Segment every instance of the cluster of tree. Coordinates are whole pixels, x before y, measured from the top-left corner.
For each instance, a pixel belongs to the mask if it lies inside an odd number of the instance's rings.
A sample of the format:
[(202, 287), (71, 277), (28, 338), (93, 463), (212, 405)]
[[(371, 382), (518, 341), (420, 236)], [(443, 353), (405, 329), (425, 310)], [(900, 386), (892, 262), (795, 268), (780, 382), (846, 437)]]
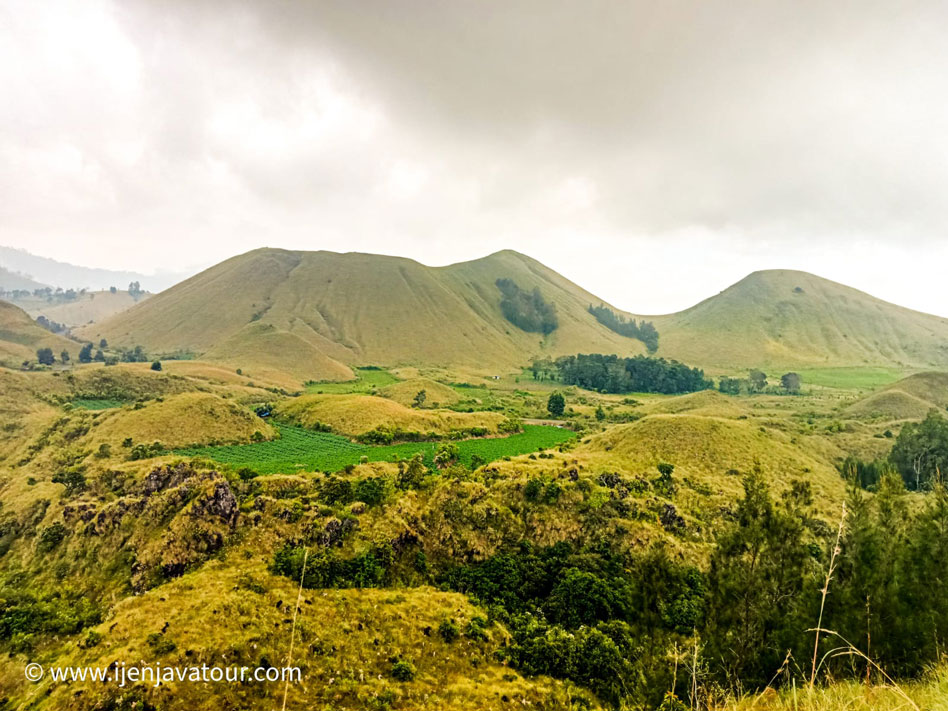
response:
[[(52, 348), (46, 347), (45, 348), (41, 348), (36, 351), (37, 361), (40, 365), (45, 365), (50, 366), (57, 362)], [(60, 359), (63, 364), (70, 362), (70, 356), (67, 350), (63, 349), (60, 354)]]
[(581, 354), (557, 358), (555, 365), (561, 382), (601, 392), (615, 393), (652, 392), (669, 394), (695, 392), (713, 387), (713, 383), (706, 379), (702, 370), (689, 367), (677, 361), (643, 356), (621, 358), (617, 355)]
[(524, 291), (511, 279), (501, 278), (495, 282), (502, 295), (500, 306), (504, 317), (513, 324), (524, 331), (542, 333), (546, 335), (558, 328), (558, 319), (554, 304), (544, 300), (538, 288), (534, 288), (532, 292)]
[(588, 310), (597, 320), (601, 324), (620, 335), (639, 340), (645, 344), (649, 353), (654, 353), (658, 350), (659, 335), (653, 324), (646, 321), (637, 322), (633, 319), (627, 320), (601, 303), (598, 307), (589, 305)]
[[(141, 288), (139, 281), (134, 281), (129, 284), (128, 291), (129, 295), (135, 299), (146, 292)], [(115, 293), (114, 290), (109, 290), (113, 293)]]
[(773, 387), (769, 386), (767, 374), (757, 369), (751, 370), (747, 378), (738, 378), (723, 376), (719, 379), (718, 390), (723, 393), (735, 395), (768, 392), (775, 394), (799, 394), (802, 384), (802, 377), (797, 372), (788, 372), (781, 376), (779, 387)]
[(18, 289), (6, 290), (0, 289), (0, 298), (14, 299), (26, 299), (32, 297), (45, 299), (49, 302), (62, 302), (73, 301), (86, 294), (87, 290), (85, 288), (77, 290), (72, 288), (67, 289), (46, 287), (41, 287), (31, 291), (26, 289)]
[(907, 488), (917, 491), (927, 491), (944, 482), (948, 467), (948, 420), (940, 411), (932, 409), (923, 421), (915, 423), (907, 423), (900, 432), (887, 458), (867, 461), (850, 455), (840, 466), (840, 470), (844, 477), (865, 489), (874, 491), (887, 473), (898, 473)]
[(62, 333), (68, 329), (64, 324), (49, 320), (45, 315), (41, 315), (36, 318), (36, 324), (53, 333)]
[(85, 343), (81, 348), (78, 355), (78, 359), (80, 363), (101, 362), (105, 362), (107, 359), (104, 351), (108, 346), (107, 340), (103, 338), (99, 343), (99, 347), (93, 355), (94, 344), (90, 343)]

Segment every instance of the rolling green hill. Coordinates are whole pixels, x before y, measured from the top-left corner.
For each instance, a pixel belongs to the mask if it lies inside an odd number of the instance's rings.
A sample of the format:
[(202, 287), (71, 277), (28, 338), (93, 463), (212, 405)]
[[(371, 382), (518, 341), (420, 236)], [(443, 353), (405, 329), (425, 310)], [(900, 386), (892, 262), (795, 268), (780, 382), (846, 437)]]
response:
[(858, 400), (847, 408), (847, 413), (856, 417), (883, 418), (894, 420), (919, 420), (924, 418), (931, 409), (942, 410), (948, 406), (948, 373), (936, 372), (924, 372), (909, 376), (881, 390), (870, 394)]
[[(598, 352), (631, 355), (645, 352), (641, 341), (614, 333), (587, 311), (601, 300), (533, 259), (509, 250), (445, 267), (428, 267), (409, 259), (357, 253), (305, 252), (262, 248), (227, 260), (154, 297), (108, 319), (79, 329), (79, 336), (93, 341), (103, 337), (116, 346), (142, 345), (152, 354), (188, 352), (263, 376), (282, 371), (299, 380), (346, 380), (355, 377), (351, 367), (376, 364), (476, 367), (485, 373), (520, 366), (537, 356)], [(679, 313), (645, 318), (654, 322), (660, 334), (658, 354), (700, 367), (724, 371), (751, 368), (891, 367), (905, 370), (948, 365), (948, 320), (893, 305), (856, 290), (801, 271), (757, 271), (719, 294)], [(558, 327), (549, 334), (523, 331), (504, 317), (497, 279), (510, 279), (525, 293), (538, 289), (544, 300), (555, 304)]]
[(0, 364), (17, 367), (22, 361), (36, 358), (36, 350), (40, 348), (51, 347), (58, 361), (60, 353), (65, 349), (75, 358), (80, 346), (75, 342), (50, 332), (38, 325), (23, 310), (5, 301), (0, 300)]
[[(557, 355), (589, 350), (630, 355), (645, 352), (641, 342), (618, 335), (599, 324), (586, 308), (600, 300), (534, 260), (509, 250), (477, 260), (444, 267), (428, 267), (408, 259), (355, 253), (308, 252), (262, 249), (234, 257), (104, 322), (80, 330), (80, 336), (94, 341), (105, 336), (112, 345), (140, 344), (152, 353), (188, 351), (244, 369), (283, 368), (301, 379), (347, 380), (354, 377), (349, 366), (372, 364), (466, 365), (487, 369), (516, 367), (537, 354)], [(525, 332), (505, 319), (500, 309), (501, 293), (494, 282), (510, 278), (524, 291), (540, 290), (543, 298), (555, 304), (559, 327), (548, 335)]]
[(719, 368), (892, 365), (906, 367), (928, 367), (948, 364), (948, 320), (890, 304), (857, 290), (804, 272), (788, 270), (757, 271), (718, 294), (684, 311), (664, 316), (646, 317), (654, 322), (660, 334), (659, 354), (709, 368)]

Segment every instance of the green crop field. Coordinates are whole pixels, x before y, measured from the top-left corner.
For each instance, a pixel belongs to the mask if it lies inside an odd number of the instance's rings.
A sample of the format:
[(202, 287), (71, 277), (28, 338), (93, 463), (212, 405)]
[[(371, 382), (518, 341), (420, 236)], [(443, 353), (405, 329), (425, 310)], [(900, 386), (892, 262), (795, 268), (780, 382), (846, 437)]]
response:
[(355, 380), (336, 382), (307, 382), (305, 390), (309, 393), (344, 394), (349, 393), (366, 393), (375, 388), (381, 388), (399, 382), (397, 378), (386, 370), (372, 367), (354, 368), (358, 376)]
[(889, 367), (830, 367), (803, 369), (798, 371), (805, 385), (812, 385), (843, 389), (872, 389), (891, 384), (907, 375), (906, 371)]
[(118, 400), (110, 399), (80, 398), (72, 401), (72, 404), (76, 407), (88, 410), (103, 410), (121, 407), (124, 403)]
[[(242, 445), (189, 448), (175, 451), (179, 455), (209, 458), (229, 465), (251, 468), (260, 473), (286, 473), (300, 470), (313, 471), (336, 471), (350, 464), (357, 464), (364, 455), (370, 461), (393, 461), (409, 458), (421, 452), (429, 465), (439, 445), (439, 442), (415, 442), (384, 446), (361, 445), (335, 434), (315, 432), (297, 427), (278, 425), (282, 437), (271, 441)], [(526, 425), (523, 432), (506, 437), (462, 440), (457, 442), (461, 463), (470, 466), (473, 455), (478, 455), (488, 462), (508, 456), (515, 456), (558, 445), (576, 436), (571, 431), (551, 426)]]

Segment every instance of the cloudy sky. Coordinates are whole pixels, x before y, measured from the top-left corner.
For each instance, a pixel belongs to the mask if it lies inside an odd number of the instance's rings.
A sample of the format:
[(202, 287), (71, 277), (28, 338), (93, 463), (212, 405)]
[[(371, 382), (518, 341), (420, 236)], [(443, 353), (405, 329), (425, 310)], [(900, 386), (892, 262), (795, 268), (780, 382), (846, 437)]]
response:
[(948, 316), (948, 46), (943, 35), (948, 9), (944, 3), (788, 0), (454, 2), (381, 0), (217, 2), (158, 0), (0, 0), (0, 243), (83, 265), (139, 270), (192, 270), (258, 246), (400, 254), (437, 266), (509, 247), (529, 254), (618, 306), (641, 314), (683, 309), (758, 268), (795, 268), (811, 271), (915, 308)]

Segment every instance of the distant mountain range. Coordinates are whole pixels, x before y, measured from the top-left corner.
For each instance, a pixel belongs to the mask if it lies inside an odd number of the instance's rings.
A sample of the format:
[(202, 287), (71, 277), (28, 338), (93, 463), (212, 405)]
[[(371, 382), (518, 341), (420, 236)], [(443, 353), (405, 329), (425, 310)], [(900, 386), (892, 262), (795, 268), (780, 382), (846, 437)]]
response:
[(16, 289), (32, 289), (44, 286), (96, 290), (106, 290), (113, 286), (126, 290), (130, 282), (138, 281), (144, 291), (158, 292), (176, 283), (187, 275), (179, 273), (161, 272), (151, 275), (128, 271), (121, 271), (79, 266), (32, 254), (24, 250), (0, 245), (0, 288), (7, 290)]
[[(534, 357), (596, 352), (628, 356), (647, 352), (642, 341), (616, 332), (590, 312), (590, 306), (605, 306), (620, 320), (643, 318), (614, 308), (530, 257), (507, 250), (480, 259), (442, 267), (429, 267), (409, 259), (366, 254), (258, 249), (225, 261), (113, 317), (78, 330), (77, 335), (92, 341), (105, 336), (112, 345), (142, 345), (151, 353), (185, 352), (237, 367), (281, 370), (300, 379), (346, 379), (357, 365), (396, 365), (463, 366), (487, 370), (523, 366)], [(644, 318), (658, 328), (658, 355), (714, 370), (832, 366), (891, 365), (923, 368), (948, 366), (948, 320), (886, 303), (862, 292), (804, 272), (777, 270), (756, 272), (721, 293), (679, 313)]]

